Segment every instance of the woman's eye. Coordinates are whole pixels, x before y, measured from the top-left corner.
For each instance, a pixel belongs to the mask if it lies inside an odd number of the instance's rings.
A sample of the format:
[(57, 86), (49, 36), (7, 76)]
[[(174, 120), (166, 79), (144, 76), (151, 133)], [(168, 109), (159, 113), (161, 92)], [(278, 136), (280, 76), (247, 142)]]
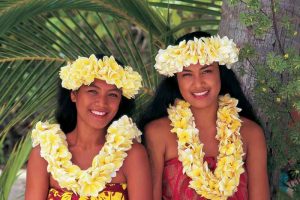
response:
[(202, 70), (202, 74), (212, 73), (211, 72), (213, 71), (210, 69), (208, 69), (203, 71)]
[(95, 90), (88, 90), (88, 93), (95, 94), (97, 94), (97, 91)]
[(190, 73), (186, 73), (181, 76), (185, 77), (192, 76), (192, 74)]
[(109, 96), (112, 97), (117, 98), (119, 95), (115, 93), (110, 93)]

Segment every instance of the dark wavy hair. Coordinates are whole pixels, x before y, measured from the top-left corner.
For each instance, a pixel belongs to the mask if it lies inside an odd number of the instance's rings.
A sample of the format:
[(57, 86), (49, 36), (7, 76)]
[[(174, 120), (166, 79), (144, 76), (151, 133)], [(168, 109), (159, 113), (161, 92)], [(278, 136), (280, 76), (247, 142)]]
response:
[[(159, 85), (156, 91), (153, 99), (140, 117), (138, 124), (139, 128), (143, 131), (145, 126), (150, 122), (157, 119), (167, 116), (167, 109), (171, 103), (173, 105), (176, 98), (183, 99), (183, 98), (180, 92), (176, 76), (164, 78)], [(221, 83), (220, 95), (224, 95), (228, 93), (233, 97), (239, 100), (238, 107), (242, 109), (239, 115), (249, 119), (259, 124), (259, 121), (254, 113), (251, 105), (245, 96), (240, 86), (240, 84), (235, 74), (232, 70), (227, 69), (226, 66), (219, 66)], [(191, 40), (195, 38), (206, 37), (212, 36), (208, 33), (200, 31), (189, 33), (181, 37), (176, 40), (175, 45), (178, 45), (181, 41), (186, 40), (186, 41)]]
[[(77, 122), (77, 111), (75, 103), (71, 101), (71, 96), (70, 98), (71, 90), (66, 89), (61, 86), (61, 82), (59, 82), (59, 86), (58, 99), (56, 112), (55, 116), (56, 120), (60, 125), (61, 128), (64, 133), (68, 133), (74, 130), (76, 126)], [(125, 115), (131, 116), (133, 111), (135, 107), (135, 104), (134, 99), (129, 99), (125, 97), (122, 94), (122, 96), (118, 111), (112, 121), (116, 120), (121, 117), (121, 116), (127, 114)], [(102, 54), (98, 54), (95, 56), (99, 59), (101, 59), (106, 55)], [(119, 65), (123, 66), (123, 63), (116, 59), (116, 61)]]

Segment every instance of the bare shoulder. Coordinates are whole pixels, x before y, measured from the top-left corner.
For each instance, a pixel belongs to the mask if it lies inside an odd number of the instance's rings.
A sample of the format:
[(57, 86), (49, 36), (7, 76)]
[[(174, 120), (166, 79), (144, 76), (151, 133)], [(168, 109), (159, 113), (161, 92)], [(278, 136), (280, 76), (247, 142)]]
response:
[(261, 146), (261, 147), (265, 148), (265, 136), (263, 130), (258, 124), (253, 121), (246, 118), (242, 118), (242, 125), (240, 133), (241, 133), (243, 140), (243, 141), (246, 145), (246, 149), (250, 150), (249, 149), (249, 147)]
[(145, 148), (142, 144), (138, 143), (134, 143), (132, 146), (132, 148), (127, 152), (127, 156), (125, 160), (124, 161), (124, 171), (127, 175), (130, 171), (137, 169), (141, 167), (149, 167), (148, 164), (149, 166), (148, 156)]
[(254, 139), (262, 137), (264, 137), (264, 133), (263, 130), (258, 124), (251, 120), (243, 117), (242, 120), (242, 124), (241, 131), (242, 137), (246, 138), (247, 139)]
[(154, 152), (158, 153), (160, 155), (164, 155), (167, 148), (167, 144), (173, 139), (169, 138), (172, 137), (170, 130), (171, 130), (170, 121), (167, 117), (164, 117), (153, 121), (146, 125), (144, 134), (145, 138), (145, 142), (148, 152), (150, 155)]
[(30, 154), (29, 159), (27, 166), (27, 172), (25, 198), (25, 200), (30, 199), (30, 200), (39, 199), (46, 199), (48, 193), (49, 185), (49, 174), (47, 171), (47, 161), (42, 158), (40, 154), (40, 146), (35, 146), (32, 150)]
[[(145, 149), (143, 145), (138, 143), (134, 143), (131, 149), (127, 152), (128, 154), (124, 162), (124, 166), (123, 171), (126, 178), (126, 182), (128, 186), (128, 194), (130, 199), (143, 199), (148, 200), (152, 199), (151, 196), (151, 188), (152, 188), (150, 165), (149, 166), (148, 156)], [(135, 188), (139, 188), (138, 190)]]
[(146, 125), (145, 130), (145, 134), (146, 138), (151, 137), (161, 137), (169, 133), (171, 128), (170, 123), (171, 123), (167, 116), (162, 118), (157, 119), (153, 121), (152, 121)]
[(262, 129), (259, 125), (252, 121), (246, 118), (242, 118), (243, 121), (240, 133), (241, 133), (243, 140), (244, 145), (245, 143), (246, 149), (246, 158), (245, 162), (246, 168), (248, 175), (248, 181), (249, 199), (269, 199), (269, 190), (267, 172), (267, 148), (264, 133)]
[(132, 146), (132, 147), (127, 153), (128, 155), (126, 160), (130, 160), (137, 161), (145, 158), (146, 156), (147, 158), (147, 153), (145, 148), (142, 144), (135, 142)]
[(32, 149), (29, 156), (29, 160), (33, 160), (40, 161), (42, 163), (47, 164), (46, 160), (44, 160), (41, 156), (40, 152), (41, 150), (40, 145), (37, 146), (33, 148)]
[(43, 171), (47, 171), (46, 170), (48, 164), (47, 161), (43, 158), (42, 158), (40, 153), (41, 149), (39, 145), (32, 149), (30, 154), (29, 157), (27, 170), (31, 170), (36, 171), (34, 170), (39, 169)]
[(30, 155), (31, 156), (40, 156), (40, 149), (41, 151), (40, 145), (36, 145), (38, 146), (32, 148)]

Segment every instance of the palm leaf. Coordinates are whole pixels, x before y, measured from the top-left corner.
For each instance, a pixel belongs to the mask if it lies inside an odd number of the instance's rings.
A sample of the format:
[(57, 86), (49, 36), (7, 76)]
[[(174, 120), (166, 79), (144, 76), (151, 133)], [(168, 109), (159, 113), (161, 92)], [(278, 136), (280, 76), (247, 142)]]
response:
[(8, 161), (0, 177), (0, 199), (8, 199), (8, 194), (9, 196), (10, 189), (17, 178), (16, 173), (17, 175), (19, 171), (26, 161), (31, 149), (31, 140), (28, 133), (28, 135), (24, 138), (17, 144), (16, 145), (11, 153)]
[[(186, 29), (194, 27), (201, 27), (201, 30), (208, 32), (212, 34), (214, 34), (217, 32), (218, 26), (220, 22), (220, 20), (216, 19), (207, 20), (205, 19), (198, 19), (196, 20), (191, 20), (185, 21), (174, 27), (170, 29), (171, 30), (167, 32), (162, 36), (166, 35), (170, 35), (174, 34), (179, 31), (183, 29)], [(212, 27), (215, 27), (215, 29), (208, 29)], [(205, 26), (208, 26), (209, 28), (205, 28)]]
[(213, 4), (212, 4), (209, 6), (206, 5), (205, 7), (195, 6), (180, 4), (182, 5), (166, 3), (156, 2), (151, 2), (150, 5), (163, 8), (173, 9), (177, 10), (186, 11), (197, 13), (205, 14), (215, 16), (220, 16), (220, 7), (217, 7)]
[[(0, 100), (4, 106), (1, 110), (0, 115), (0, 124), (6, 124), (5, 128), (1, 131), (0, 140), (1, 142), (4, 139), (10, 128), (20, 121), (25, 120), (40, 110), (47, 109), (48, 104), (46, 103), (54, 99), (55, 95), (55, 91), (57, 84), (57, 79), (56, 77), (57, 71), (61, 65), (61, 63), (57, 64), (58, 63), (49, 62), (48, 65), (43, 66), (45, 61), (24, 61), (18, 62), (18, 61), (13, 65), (12, 69), (2, 74), (6, 77), (0, 80), (3, 86), (1, 89), (2, 94)], [(8, 123), (5, 123), (6, 120), (12, 118)], [(1, 64), (1, 68), (6, 66), (5, 64)], [(15, 112), (19, 112), (17, 116), (15, 116)], [(39, 108), (38, 105), (45, 105)], [(55, 72), (55, 76), (53, 75)], [(45, 95), (43, 94), (48, 93)]]
[(21, 0), (16, 0), (12, 1), (5, 1), (1, 4), (0, 9), (0, 21), (1, 27), (0, 32), (0, 36), (6, 32), (14, 26), (18, 24), (22, 21), (38, 15), (42, 13), (65, 9), (94, 11), (110, 14), (130, 21), (132, 23), (137, 24), (145, 30), (150, 26), (152, 28), (155, 35), (159, 36), (161, 32), (165, 30), (165, 24), (160, 16), (149, 6), (147, 1), (143, 0), (138, 1), (134, 0), (116, 0), (112, 1), (108, 0), (95, 1), (89, 0), (79, 0), (75, 1), (61, 0), (45, 0), (39, 1), (33, 0), (29, 0), (25, 2)]

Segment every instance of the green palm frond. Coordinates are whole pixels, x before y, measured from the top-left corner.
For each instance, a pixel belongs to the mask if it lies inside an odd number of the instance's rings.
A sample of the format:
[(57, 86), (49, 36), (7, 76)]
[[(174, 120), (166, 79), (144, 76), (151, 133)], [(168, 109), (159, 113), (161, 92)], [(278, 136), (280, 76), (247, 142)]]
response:
[[(202, 27), (202, 30), (206, 31), (212, 34), (216, 34), (217, 33), (217, 29), (220, 22), (220, 20), (218, 19), (198, 19), (194, 20), (188, 20), (183, 22), (176, 26), (171, 28), (170, 31), (166, 32), (165, 35), (175, 34), (178, 30), (179, 31), (183, 29), (186, 29), (194, 27)], [(210, 29), (205, 28), (206, 25), (208, 25)], [(211, 29), (213, 27), (216, 29)]]
[(108, 14), (125, 19), (129, 21), (134, 24), (137, 24), (145, 30), (147, 30), (150, 26), (153, 30), (154, 35), (159, 36), (161, 32), (165, 31), (166, 26), (161, 16), (158, 15), (150, 6), (147, 1), (143, 0), (138, 1), (134, 0), (113, 0), (115, 1), (107, 0), (96, 1), (90, 0), (79, 0), (75, 1), (61, 0), (42, 0), (38, 1), (34, 0), (28, 0), (26, 1), (22, 0), (16, 1), (5, 1), (0, 8), (0, 16), (1, 14), (0, 23), (1, 24), (0, 35), (6, 32), (14, 26), (18, 24), (22, 21), (41, 14), (42, 13), (51, 12), (59, 10), (79, 10), (94, 11)]
[[(151, 5), (163, 8), (167, 8), (176, 10), (187, 11), (197, 13), (205, 14), (215, 16), (220, 16), (220, 7), (215, 5), (216, 4), (204, 4), (204, 6), (194, 6), (186, 5), (182, 4), (182, 5), (166, 3), (157, 2), (153, 2), (149, 4)], [(201, 5), (203, 5), (202, 3)]]
[(1, 200), (8, 199), (8, 196), (11, 188), (17, 178), (17, 175), (20, 169), (24, 164), (26, 161), (31, 149), (31, 140), (29, 134), (22, 139), (21, 139), (19, 143), (15, 145), (14, 149), (13, 150), (10, 155), (10, 157), (0, 177), (0, 198)]
[[(37, 112), (47, 109), (48, 103), (55, 98), (55, 90), (58, 83), (57, 80), (57, 72), (62, 63), (60, 62), (50, 61), (46, 62), (43, 58), (32, 58), (32, 60), (26, 60), (30, 58), (16, 58), (11, 63), (9, 59), (0, 59), (0, 68), (2, 77), (0, 81), (2, 86), (0, 89), (1, 95), (0, 100), (2, 107), (0, 111), (0, 124), (6, 124), (5, 128), (1, 131), (0, 138), (0, 142), (4, 139), (10, 128), (19, 122), (27, 119)], [(39, 107), (38, 105), (43, 105), (43, 107)]]

